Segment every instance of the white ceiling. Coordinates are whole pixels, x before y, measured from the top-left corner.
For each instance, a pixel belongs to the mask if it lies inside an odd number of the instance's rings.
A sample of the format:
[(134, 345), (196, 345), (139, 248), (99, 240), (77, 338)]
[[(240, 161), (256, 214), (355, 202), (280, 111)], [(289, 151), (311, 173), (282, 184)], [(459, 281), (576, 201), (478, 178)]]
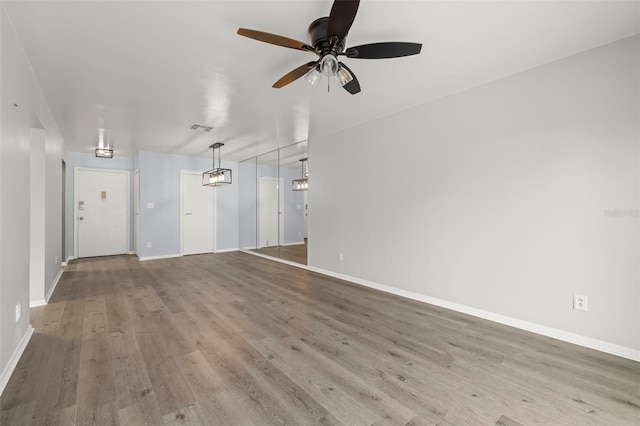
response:
[[(98, 1), (3, 1), (70, 151), (93, 152), (100, 127), (107, 129), (117, 155), (133, 155), (139, 150), (210, 157), (209, 145), (215, 141), (223, 141), (222, 158), (240, 160), (273, 149), (343, 129), (496, 79), (640, 33), (640, 1), (362, 1), (347, 41), (347, 46), (384, 41), (404, 41), (424, 43), (420, 56), (380, 60), (343, 59), (358, 77), (363, 92), (352, 96), (334, 82), (329, 93), (324, 83), (317, 90), (301, 79), (281, 89), (272, 89), (272, 84), (287, 72), (317, 57), (312, 54), (271, 45), (236, 35), (238, 27), (261, 30), (308, 42), (307, 27), (316, 18), (328, 15), (332, 4), (331, 0), (313, 1), (126, 1), (122, 2)], [(192, 122), (215, 126), (211, 135), (187, 129)]]

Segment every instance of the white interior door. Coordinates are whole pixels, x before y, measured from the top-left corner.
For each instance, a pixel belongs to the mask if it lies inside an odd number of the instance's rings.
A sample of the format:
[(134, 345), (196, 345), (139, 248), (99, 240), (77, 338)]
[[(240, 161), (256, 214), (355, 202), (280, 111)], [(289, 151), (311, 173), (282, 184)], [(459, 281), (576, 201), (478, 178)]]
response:
[(133, 188), (133, 197), (134, 225), (133, 223), (134, 229), (133, 235), (134, 241), (134, 249), (136, 254), (139, 255), (139, 214), (140, 210), (139, 195), (140, 181), (139, 170), (134, 171)]
[(182, 255), (186, 255), (206, 253), (210, 253), (214, 252), (214, 188), (205, 186), (202, 186), (202, 173), (181, 172), (181, 202)]
[(281, 186), (278, 179), (261, 177), (259, 180), (258, 196), (259, 218), (259, 247), (270, 247), (279, 245), (279, 239), (281, 227), (280, 221), (282, 208), (281, 207), (282, 197), (280, 196)]
[(308, 238), (309, 232), (309, 208), (308, 195), (308, 191), (304, 191), (304, 197), (303, 195), (304, 201), (304, 238)]
[(129, 172), (82, 169), (76, 169), (76, 188), (75, 195), (76, 231), (77, 241), (76, 249), (78, 258), (123, 254), (128, 253), (129, 235), (128, 219), (129, 205)]

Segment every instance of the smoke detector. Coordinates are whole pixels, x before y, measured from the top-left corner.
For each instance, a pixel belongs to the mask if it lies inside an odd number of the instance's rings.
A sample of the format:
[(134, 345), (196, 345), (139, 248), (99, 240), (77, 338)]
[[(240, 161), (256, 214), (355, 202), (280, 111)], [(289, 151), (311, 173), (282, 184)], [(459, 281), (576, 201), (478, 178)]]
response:
[(195, 123), (193, 123), (189, 125), (189, 129), (194, 130), (206, 132), (210, 132), (213, 130), (213, 126), (206, 125)]

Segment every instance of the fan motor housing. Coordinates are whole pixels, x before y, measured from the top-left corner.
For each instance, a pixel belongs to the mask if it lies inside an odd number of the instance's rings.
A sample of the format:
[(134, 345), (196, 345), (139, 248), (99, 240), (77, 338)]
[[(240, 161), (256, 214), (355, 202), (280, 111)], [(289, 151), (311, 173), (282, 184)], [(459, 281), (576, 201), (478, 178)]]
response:
[(342, 53), (345, 45), (346, 37), (334, 44), (333, 49), (330, 45), (327, 32), (329, 17), (321, 17), (311, 23), (308, 30), (311, 42), (316, 51), (321, 57), (333, 51), (336, 55)]

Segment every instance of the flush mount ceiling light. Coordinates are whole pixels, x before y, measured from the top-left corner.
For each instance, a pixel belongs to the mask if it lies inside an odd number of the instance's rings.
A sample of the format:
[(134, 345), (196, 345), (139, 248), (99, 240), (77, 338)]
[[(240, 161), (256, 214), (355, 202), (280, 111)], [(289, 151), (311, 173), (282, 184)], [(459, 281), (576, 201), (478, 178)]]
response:
[(105, 158), (113, 158), (113, 149), (109, 148), (96, 148), (95, 151), (95, 155), (96, 157)]
[(296, 179), (292, 181), (292, 191), (308, 191), (308, 167), (305, 168), (308, 158), (300, 159), (302, 170), (302, 179)]
[[(225, 184), (232, 184), (232, 169), (224, 169), (220, 167), (221, 162), (220, 157), (220, 148), (225, 145), (222, 143), (215, 143), (208, 147), (213, 149), (213, 169), (210, 170), (203, 173), (202, 178), (202, 186), (219, 186)], [(215, 167), (215, 154), (216, 148), (218, 151), (218, 168)]]
[(95, 156), (101, 158), (113, 158), (114, 151), (112, 146), (108, 138), (107, 131), (103, 128), (98, 128), (98, 137), (97, 146), (95, 149)]

